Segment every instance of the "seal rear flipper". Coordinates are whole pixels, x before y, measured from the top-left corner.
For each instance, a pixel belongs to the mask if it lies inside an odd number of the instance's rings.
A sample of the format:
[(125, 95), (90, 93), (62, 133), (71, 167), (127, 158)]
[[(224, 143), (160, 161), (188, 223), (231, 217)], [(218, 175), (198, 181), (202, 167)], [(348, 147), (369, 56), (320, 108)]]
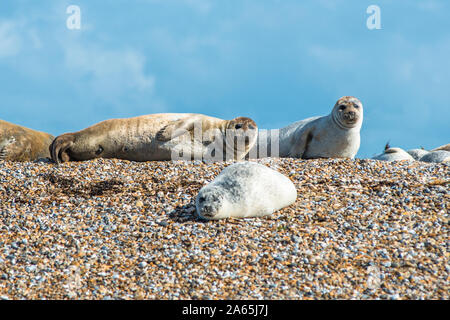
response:
[(53, 161), (58, 164), (61, 162), (65, 162), (70, 161), (70, 157), (68, 153), (69, 148), (74, 144), (74, 142), (75, 138), (73, 134), (63, 134), (54, 139), (52, 143), (49, 147), (50, 154)]

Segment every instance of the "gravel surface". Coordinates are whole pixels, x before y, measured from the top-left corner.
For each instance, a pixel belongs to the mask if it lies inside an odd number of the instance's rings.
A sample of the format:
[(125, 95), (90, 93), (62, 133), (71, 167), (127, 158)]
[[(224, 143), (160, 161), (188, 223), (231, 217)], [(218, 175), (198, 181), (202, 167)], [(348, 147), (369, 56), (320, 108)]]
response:
[(99, 159), (91, 161), (66, 163), (59, 166), (43, 161), (32, 163), (16, 163), (0, 161), (0, 299), (431, 299), (450, 299), (449, 229), (450, 169), (449, 164), (432, 164), (420, 162), (387, 162), (372, 160), (308, 160), (268, 158), (256, 161), (286, 174), (295, 184), (299, 195), (296, 203), (268, 217), (205, 222), (196, 217), (194, 202), (197, 191), (232, 162), (210, 164), (178, 161), (137, 163), (128, 161)]

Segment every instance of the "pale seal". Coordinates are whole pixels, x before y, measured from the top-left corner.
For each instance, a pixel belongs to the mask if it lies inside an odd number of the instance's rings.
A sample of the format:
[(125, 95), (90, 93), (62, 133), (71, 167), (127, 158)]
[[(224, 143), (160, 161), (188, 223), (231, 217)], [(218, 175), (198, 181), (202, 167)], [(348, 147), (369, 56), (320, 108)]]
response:
[(19, 161), (33, 161), (42, 158), (50, 157), (49, 146), (52, 142), (54, 138), (53, 136), (47, 133), (35, 130), (0, 120), (0, 160)]
[(450, 162), (450, 152), (448, 151), (442, 150), (438, 150), (436, 151), (432, 151), (423, 156), (419, 159), (419, 161), (436, 163), (449, 162)]
[[(215, 151), (222, 151), (222, 142), (234, 142), (234, 138), (242, 138), (243, 143), (226, 143), (224, 150), (227, 156), (231, 155), (231, 159), (241, 160), (256, 141), (257, 127), (254, 121), (248, 118), (241, 117), (231, 120), (224, 120), (199, 114), (179, 113), (164, 113), (145, 115), (131, 118), (111, 119), (100, 122), (78, 132), (66, 133), (57, 137), (50, 146), (51, 157), (56, 163), (70, 161), (80, 161), (98, 158), (114, 158), (134, 161), (175, 160), (174, 156), (180, 156), (175, 159), (200, 159), (210, 156), (211, 149)], [(189, 132), (200, 126), (200, 137), (195, 141), (191, 141)], [(217, 130), (202, 131), (202, 124), (211, 124), (207, 128), (216, 128)], [(183, 156), (178, 155), (184, 152)]]
[(425, 155), (429, 153), (429, 151), (422, 149), (413, 149), (406, 151), (409, 154), (415, 159), (413, 160), (418, 160)]
[(415, 159), (408, 153), (404, 150), (400, 148), (391, 148), (388, 142), (385, 146), (384, 152), (381, 154), (373, 157), (371, 158), (375, 160), (390, 161), (398, 161), (403, 160), (414, 161)]
[(360, 131), (363, 120), (363, 105), (357, 98), (350, 96), (344, 96), (337, 101), (329, 115), (314, 117), (299, 121), (281, 129), (265, 130), (259, 130), (258, 135), (258, 139), (255, 145), (249, 152), (249, 158), (259, 158), (269, 156), (290, 157), (307, 159), (320, 158), (354, 158), (358, 151), (360, 146)]
[(289, 178), (278, 172), (263, 165), (252, 162), (242, 161), (227, 167), (210, 183), (203, 187), (199, 192), (196, 198), (196, 206), (197, 214), (202, 218), (210, 220), (217, 220), (232, 217), (245, 218), (252, 217), (256, 217), (268, 215), (295, 202), (297, 194), (296, 189), (294, 185)]

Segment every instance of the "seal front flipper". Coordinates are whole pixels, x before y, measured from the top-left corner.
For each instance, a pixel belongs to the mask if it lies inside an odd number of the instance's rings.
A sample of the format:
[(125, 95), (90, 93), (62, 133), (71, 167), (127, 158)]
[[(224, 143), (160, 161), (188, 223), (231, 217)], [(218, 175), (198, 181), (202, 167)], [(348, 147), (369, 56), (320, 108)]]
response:
[(315, 128), (302, 128), (297, 136), (298, 137), (296, 141), (292, 141), (292, 146), (289, 152), (288, 157), (297, 158), (303, 158), (306, 153), (308, 149), (308, 146), (311, 141), (313, 137), (312, 133), (314, 129)]
[(187, 132), (193, 132), (196, 122), (200, 120), (200, 129), (201, 127), (201, 120), (194, 118), (195, 119), (189, 118), (191, 119), (185, 119), (174, 121), (167, 125), (157, 132), (156, 137), (157, 140), (165, 142), (169, 141), (175, 138), (185, 134)]
[(53, 161), (58, 164), (61, 162), (65, 162), (70, 161), (70, 157), (68, 153), (70, 147), (74, 144), (75, 138), (74, 134), (70, 133), (68, 133), (59, 136), (55, 138), (51, 145), (49, 147), (50, 154)]

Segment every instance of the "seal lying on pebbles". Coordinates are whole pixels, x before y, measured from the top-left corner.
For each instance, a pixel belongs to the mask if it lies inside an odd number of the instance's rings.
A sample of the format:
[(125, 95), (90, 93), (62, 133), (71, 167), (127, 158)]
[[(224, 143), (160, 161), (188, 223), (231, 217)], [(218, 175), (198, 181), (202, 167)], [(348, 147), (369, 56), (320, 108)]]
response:
[(450, 152), (450, 144), (446, 144), (446, 145), (441, 146), (431, 150), (432, 151), (441, 151), (441, 150)]
[(33, 161), (42, 158), (50, 157), (49, 146), (52, 142), (54, 138), (53, 136), (47, 133), (38, 131), (1, 120), (0, 121), (0, 160), (19, 161)]
[[(250, 147), (252, 147), (256, 141), (257, 135), (257, 125), (252, 119), (245, 117), (239, 117), (232, 120), (224, 120), (211, 117), (207, 117), (203, 115), (193, 115), (193, 116), (178, 120), (170, 123), (159, 131), (156, 136), (157, 140), (166, 142), (188, 133), (188, 139), (193, 143), (197, 142), (205, 144), (211, 143), (217, 136), (221, 137), (217, 140), (224, 140), (225, 147), (224, 152), (220, 160), (233, 159), (242, 159), (248, 152)], [(217, 141), (217, 143), (210, 145), (220, 149), (218, 145), (223, 141)]]
[(412, 156), (404, 150), (400, 148), (391, 148), (388, 142), (385, 146), (384, 153), (380, 154), (371, 158), (375, 160), (392, 161), (407, 160), (412, 161), (414, 160), (413, 156)]
[[(83, 130), (72, 133), (66, 133), (57, 137), (50, 146), (51, 157), (56, 163), (70, 161), (79, 161), (97, 158), (114, 158), (135, 161), (194, 159), (215, 158), (211, 153), (222, 151), (228, 156), (237, 160), (242, 159), (256, 141), (257, 127), (253, 120), (241, 117), (229, 121), (198, 114), (164, 113), (145, 115), (133, 118), (113, 119), (105, 120)], [(199, 123), (211, 129), (215, 128), (219, 130), (202, 131), (200, 125), (199, 138), (194, 142), (187, 138), (182, 133), (198, 132), (197, 128)], [(245, 141), (242, 143), (234, 143), (237, 138)], [(226, 142), (224, 151), (222, 142)]]
[(196, 204), (197, 214), (204, 219), (213, 220), (217, 220), (232, 217), (242, 218), (263, 216), (268, 215), (295, 202), (297, 194), (295, 186), (290, 179), (278, 172), (263, 165), (257, 163), (244, 161), (236, 163), (226, 168), (210, 183), (202, 188), (196, 198)]
[(354, 158), (358, 151), (360, 146), (360, 131), (363, 120), (363, 105), (357, 98), (350, 96), (344, 96), (338, 100), (330, 114), (326, 116), (313, 117), (299, 121), (281, 129), (267, 130), (260, 130), (258, 134), (258, 139), (256, 144), (249, 152), (249, 158), (260, 158), (268, 156), (290, 157), (307, 159), (320, 158)]
[(419, 161), (428, 162), (439, 163), (446, 162), (450, 162), (450, 152), (443, 150), (438, 150), (436, 151), (432, 151), (426, 154), (419, 159)]
[(406, 151), (409, 154), (415, 159), (413, 160), (418, 160), (425, 155), (429, 153), (429, 151), (422, 149), (413, 149)]
[(413, 149), (406, 151), (400, 148), (391, 148), (388, 142), (385, 147), (384, 153), (376, 156), (371, 159), (380, 160), (390, 161), (403, 160), (415, 160), (425, 162), (431, 162), (435, 163), (448, 162), (450, 161), (450, 152), (438, 148), (431, 151), (429, 151), (422, 149)]

